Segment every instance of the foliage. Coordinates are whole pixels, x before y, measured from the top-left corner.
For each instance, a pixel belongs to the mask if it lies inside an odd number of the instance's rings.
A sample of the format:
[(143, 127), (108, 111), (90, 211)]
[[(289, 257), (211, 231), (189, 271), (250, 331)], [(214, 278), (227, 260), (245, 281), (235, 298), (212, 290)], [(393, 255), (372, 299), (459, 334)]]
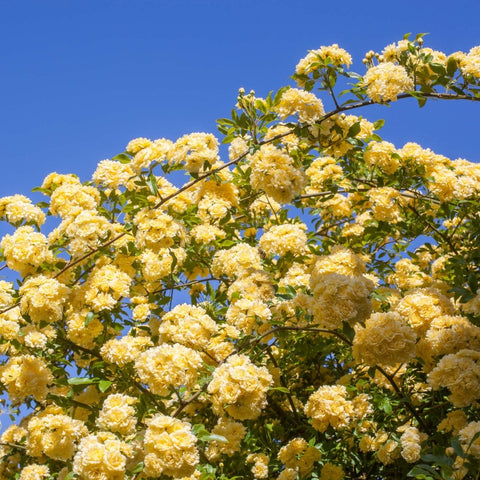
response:
[[(83, 183), (74, 175), (49, 174), (39, 189), (49, 200), (35, 205), (23, 195), (0, 198), (0, 217), (16, 228), (0, 242), (5, 268), (17, 273), (17, 284), (0, 281), (0, 382), (13, 423), (0, 436), (0, 478), (101, 479), (182, 478), (197, 479), (396, 478), (445, 479), (478, 478), (480, 451), (480, 345), (479, 234), (480, 166), (461, 159), (452, 160), (409, 142), (400, 149), (378, 136), (384, 121), (346, 114), (350, 111), (413, 97), (422, 108), (429, 99), (480, 101), (480, 47), (448, 56), (423, 46), (422, 35), (387, 46), (381, 55), (370, 51), (363, 60), (368, 72), (363, 76), (348, 70), (353, 60), (337, 44), (312, 51), (298, 64), (293, 78), (299, 88), (285, 87), (262, 99), (241, 89), (231, 117), (219, 120), (218, 127), (229, 152), (229, 162), (220, 161), (218, 141), (213, 134), (193, 133), (177, 140), (137, 138), (123, 152), (99, 164), (91, 181)], [(58, 225), (46, 237), (40, 230), (46, 215), (59, 217)], [(190, 177), (179, 187), (180, 169)], [(326, 112), (323, 101), (334, 108)]]

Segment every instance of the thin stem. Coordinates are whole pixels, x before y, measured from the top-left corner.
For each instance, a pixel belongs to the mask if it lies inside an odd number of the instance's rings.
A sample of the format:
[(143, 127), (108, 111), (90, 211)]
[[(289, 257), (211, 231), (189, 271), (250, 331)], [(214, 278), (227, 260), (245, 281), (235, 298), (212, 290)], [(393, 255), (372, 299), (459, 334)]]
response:
[(326, 81), (327, 82), (329, 91), (334, 103), (337, 110), (341, 108), (340, 107), (338, 103), (334, 93), (332, 87), (329, 82), (327, 78)]
[(441, 239), (445, 241), (449, 246), (452, 251), (457, 254), (458, 254), (457, 249), (456, 247), (448, 236), (447, 236), (441, 231), (435, 225), (431, 223), (423, 216), (412, 206), (411, 205), (407, 205), (408, 208), (426, 225), (433, 231), (439, 235)]
[[(412, 98), (417, 98), (417, 96), (428, 98), (433, 98), (445, 100), (461, 100), (480, 101), (480, 98), (475, 97), (466, 95), (462, 95), (442, 93), (431, 93), (417, 92), (415, 96), (408, 93), (401, 94), (397, 96), (397, 100), (399, 99)], [(355, 104), (345, 105), (338, 108), (324, 115), (318, 123), (320, 123), (333, 116), (339, 113), (371, 105), (387, 105), (393, 102), (392, 101), (388, 101), (381, 103), (376, 102), (372, 100), (364, 100), (366, 101), (359, 102)]]
[[(268, 336), (278, 331), (309, 331), (313, 332), (324, 333), (336, 336), (346, 343), (351, 347), (352, 343), (349, 339), (339, 332), (332, 330), (322, 328), (312, 327), (286, 326), (276, 326), (271, 329), (260, 336), (250, 341), (246, 346), (250, 346), (252, 350), (263, 338)], [(243, 347), (239, 349), (240, 352), (243, 348)]]
[(418, 422), (421, 427), (422, 427), (423, 431), (430, 434), (430, 430), (424, 422), (423, 419), (410, 402), (410, 399), (404, 395), (396, 383), (393, 377), (386, 372), (381, 366), (377, 365), (375, 367), (389, 382), (399, 397), (401, 397), (406, 407), (415, 418)]
[(5, 442), (0, 442), (0, 446), (5, 446), (16, 449), (26, 450), (26, 447), (25, 447), (21, 445)]
[(331, 229), (343, 225), (349, 221), (349, 219), (345, 219), (347, 220), (342, 220), (340, 221), (327, 226), (325, 226), (321, 229), (316, 231), (315, 234), (316, 235), (322, 236), (326, 236)]
[[(175, 285), (173, 288), (178, 289), (178, 288), (182, 288), (191, 286), (199, 283), (211, 281), (221, 281), (215, 277), (211, 276), (211, 277), (206, 278), (188, 282), (181, 284)], [(160, 293), (171, 290), (172, 288), (172, 287), (167, 287), (169, 288), (164, 288), (150, 292), (153, 294)]]
[[(293, 399), (289, 391), (287, 393), (286, 391), (287, 398), (293, 413), (297, 420), (299, 420), (299, 415), (297, 410), (293, 401)], [(275, 368), (279, 369), (279, 366), (273, 354), (272, 354), (270, 346), (266, 349), (266, 351), (268, 356), (272, 362)], [(289, 390), (282, 373), (280, 376), (280, 382), (282, 386), (283, 387), (288, 390)]]
[(192, 402), (198, 398), (207, 388), (208, 387), (208, 383), (206, 383), (206, 384), (202, 386), (203, 387), (188, 399), (186, 400), (181, 404), (179, 406), (175, 411), (172, 416), (173, 417), (178, 417), (179, 415), (184, 409), (186, 407)]

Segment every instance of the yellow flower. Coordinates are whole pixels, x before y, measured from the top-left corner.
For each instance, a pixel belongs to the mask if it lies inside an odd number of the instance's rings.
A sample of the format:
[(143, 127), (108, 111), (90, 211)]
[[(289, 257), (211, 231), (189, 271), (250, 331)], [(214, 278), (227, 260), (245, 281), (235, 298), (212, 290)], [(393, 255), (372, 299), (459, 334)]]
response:
[(296, 255), (302, 255), (306, 249), (307, 239), (306, 232), (307, 228), (305, 224), (301, 223), (297, 223), (295, 224), (289, 224), (275, 225), (269, 228), (268, 231), (263, 234), (259, 241), (259, 248), (269, 256), (276, 256), (274, 255), (284, 256), (289, 253)]
[(0, 381), (6, 388), (10, 399), (13, 404), (18, 404), (31, 395), (37, 401), (42, 402), (45, 400), (48, 390), (48, 385), (51, 384), (54, 378), (49, 368), (42, 359), (31, 355), (20, 355), (22, 356), (11, 357), (7, 363), (0, 367)]
[(47, 239), (43, 234), (34, 231), (33, 227), (29, 226), (18, 227), (12, 236), (8, 234), (3, 237), (0, 243), (0, 247), (5, 257), (7, 266), (12, 270), (19, 272), (23, 277), (36, 272), (38, 267), (44, 263), (53, 263), (54, 257), (48, 247), (48, 243)]
[(41, 415), (41, 414), (31, 418), (28, 424), (27, 429), (28, 433), (26, 443), (28, 455), (35, 457), (40, 457), (44, 454), (53, 459), (58, 460), (66, 461), (73, 457), (79, 440), (83, 437), (88, 434), (88, 430), (83, 422), (62, 414), (51, 414)]
[(416, 334), (401, 315), (395, 312), (390, 312), (386, 313), (374, 313), (366, 322), (364, 327), (355, 324), (355, 337), (353, 343), (353, 356), (357, 362), (364, 362), (370, 366), (379, 365), (392, 365), (398, 363), (407, 363), (415, 354), (415, 350)]
[(354, 414), (354, 407), (352, 402), (346, 399), (347, 391), (345, 387), (341, 385), (329, 386), (326, 385), (321, 387), (313, 394), (309, 397), (304, 410), (306, 415), (312, 419), (312, 425), (317, 431), (324, 432), (330, 425), (335, 429), (345, 428), (350, 422)]
[(428, 374), (427, 381), (434, 390), (444, 387), (448, 388), (451, 393), (449, 399), (455, 407), (466, 407), (476, 400), (480, 399), (480, 352), (472, 350), (464, 349), (457, 353), (444, 356), (438, 363), (436, 367)]
[(145, 466), (145, 472), (148, 477), (158, 477), (163, 474), (177, 478), (192, 475), (199, 460), (199, 455), (196, 444), (196, 438), (191, 431), (190, 425), (186, 422), (167, 416), (161, 414), (157, 414), (149, 420), (144, 442)]
[(387, 61), (369, 69), (364, 77), (363, 83), (367, 88), (367, 95), (375, 102), (381, 103), (391, 101), (396, 101), (398, 95), (413, 89), (413, 80), (408, 76), (407, 72), (403, 66), (394, 64)]
[(289, 203), (304, 187), (306, 183), (306, 177), (303, 171), (295, 167), (293, 160), (286, 152), (277, 148), (270, 144), (262, 146), (251, 158), (251, 170), (250, 183), (254, 189), (258, 191), (263, 190), (267, 195), (280, 204), (285, 203)]
[(279, 103), (276, 108), (279, 117), (283, 120), (292, 115), (298, 114), (300, 123), (314, 123), (322, 117), (325, 113), (322, 101), (316, 97), (313, 93), (294, 88), (291, 88), (283, 93)]
[(327, 462), (323, 467), (321, 472), (320, 479), (321, 480), (342, 480), (344, 477), (344, 473), (343, 469), (339, 466)]
[(254, 419), (258, 418), (267, 401), (266, 397), (266, 393), (273, 381), (272, 377), (265, 367), (256, 367), (246, 355), (232, 355), (223, 364), (216, 368), (213, 374), (213, 378), (209, 385), (207, 390), (211, 397), (214, 412), (219, 415), (224, 411), (234, 418), (239, 420)]
[(135, 398), (124, 394), (110, 394), (105, 400), (96, 422), (99, 427), (121, 435), (129, 435), (135, 432), (135, 429), (137, 421), (135, 414), (135, 410), (132, 405), (133, 405), (139, 401)]
[(179, 387), (184, 386), (190, 389), (195, 383), (200, 369), (203, 364), (202, 359), (198, 352), (192, 349), (179, 344), (170, 345), (164, 344), (157, 347), (151, 348), (138, 356), (135, 362), (135, 368), (142, 382), (148, 385), (150, 389), (154, 394), (166, 396), (171, 393), (171, 387)]
[(213, 134), (201, 133), (192, 133), (179, 138), (167, 154), (169, 162), (176, 164), (185, 163), (185, 168), (188, 172), (197, 173), (203, 166), (205, 162), (209, 162), (211, 166), (217, 160), (218, 152), (218, 141)]

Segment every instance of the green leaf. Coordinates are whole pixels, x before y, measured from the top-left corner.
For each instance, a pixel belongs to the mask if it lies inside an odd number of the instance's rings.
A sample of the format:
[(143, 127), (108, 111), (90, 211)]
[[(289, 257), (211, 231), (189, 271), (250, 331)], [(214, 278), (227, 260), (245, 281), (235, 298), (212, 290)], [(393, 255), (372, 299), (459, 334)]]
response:
[(352, 327), (348, 322), (343, 322), (343, 332), (347, 338), (352, 342), (355, 336), (355, 331)]
[(273, 102), (274, 105), (278, 104), (284, 92), (290, 88), (288, 85), (287, 87), (283, 87), (279, 89), (275, 95)]
[(389, 399), (385, 397), (385, 398), (382, 399), (378, 406), (379, 406), (379, 408), (387, 414), (392, 414), (393, 411), (392, 406)]
[(36, 203), (36, 206), (40, 208), (49, 208), (49, 206), (50, 206), (48, 202), (41, 201)]
[(288, 388), (280, 386), (281, 387), (273, 387), (268, 390), (273, 391), (278, 391), (284, 393), (290, 393), (290, 390)]
[(360, 132), (361, 128), (360, 122), (355, 122), (349, 129), (347, 135), (347, 137), (354, 137)]
[(449, 57), (447, 61), (446, 67), (447, 73), (449, 76), (453, 76), (458, 67), (457, 64), (457, 63), (454, 57)]
[(146, 183), (150, 190), (153, 195), (157, 196), (158, 194), (158, 188), (157, 181), (155, 175), (151, 174), (147, 177)]
[(446, 73), (445, 68), (443, 65), (436, 63), (430, 63), (429, 65), (432, 70), (433, 71), (438, 74), (443, 75)]
[(407, 477), (414, 477), (421, 480), (431, 480), (436, 478), (440, 478), (434, 468), (428, 465), (422, 464), (415, 466), (408, 472)]
[(203, 424), (195, 424), (192, 428), (194, 435), (201, 441), (205, 442), (216, 441), (226, 443), (229, 441), (225, 437), (215, 434), (208, 432)]
[(374, 130), (378, 130), (382, 128), (384, 126), (385, 122), (385, 120), (383, 119), (378, 119), (374, 124)]
[(67, 381), (69, 385), (87, 385), (94, 384), (98, 382), (98, 378), (78, 377), (73, 377), (68, 379), (68, 381)]
[(142, 472), (144, 469), (144, 464), (143, 462), (139, 462), (131, 471), (130, 469), (130, 473), (134, 474)]
[(94, 312), (88, 312), (85, 318), (84, 324), (86, 325), (84, 326), (88, 326), (89, 324), (95, 317), (96, 316)]
[(416, 100), (418, 100), (418, 104), (421, 109), (426, 103), (427, 99), (426, 97), (425, 97), (420, 97)]
[(113, 162), (114, 161), (118, 161), (123, 164), (126, 164), (131, 162), (131, 157), (128, 155), (124, 153), (122, 153), (112, 157)]
[(208, 442), (215, 441), (222, 443), (228, 443), (228, 440), (223, 436), (216, 434), (210, 433), (212, 434), (210, 434), (203, 436), (201, 440)]
[(109, 388), (112, 384), (114, 382), (107, 380), (102, 380), (98, 383), (98, 387), (100, 391), (100, 392), (105, 393)]
[(425, 36), (429, 34), (427, 33), (418, 33), (417, 35), (416, 33), (415, 40), (416, 41), (420, 40), (419, 39), (424, 37)]

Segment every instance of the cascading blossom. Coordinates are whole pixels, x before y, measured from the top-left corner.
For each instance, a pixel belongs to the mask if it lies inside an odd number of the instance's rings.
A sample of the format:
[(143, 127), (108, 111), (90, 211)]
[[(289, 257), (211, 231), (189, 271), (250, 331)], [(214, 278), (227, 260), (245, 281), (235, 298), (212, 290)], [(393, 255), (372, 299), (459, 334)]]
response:
[(250, 181), (253, 188), (258, 191), (263, 191), (270, 197), (277, 202), (281, 204), (289, 203), (297, 194), (299, 194), (306, 184), (306, 176), (303, 171), (295, 167), (293, 160), (286, 152), (275, 147), (269, 144), (262, 146), (252, 157), (251, 164), (252, 171)]
[[(0, 218), (9, 230), (0, 241), (0, 269), (9, 281), (0, 280), (0, 404), (16, 423), (0, 432), (0, 480), (98, 480), (244, 478), (284, 480), (405, 477), (425, 468), (459, 480), (475, 476), (475, 459), (480, 458), (479, 422), (480, 382), (480, 298), (478, 261), (480, 166), (461, 158), (453, 160), (410, 141), (400, 149), (377, 135), (383, 123), (350, 114), (352, 109), (414, 96), (421, 105), (431, 97), (478, 100), (480, 47), (448, 55), (424, 46), (420, 35), (365, 54), (366, 76), (350, 73), (351, 55), (336, 44), (313, 50), (300, 60), (293, 77), (299, 88), (287, 87), (261, 98), (241, 89), (231, 118), (218, 120), (230, 161), (220, 158), (219, 141), (210, 133), (189, 133), (176, 140), (135, 137), (122, 153), (98, 163), (90, 180), (84, 183), (74, 174), (49, 173), (38, 190), (48, 198), (36, 204), (23, 194), (0, 197)], [(337, 88), (349, 78), (351, 88), (337, 96)], [(322, 92), (333, 110), (326, 112), (317, 91)], [(188, 179), (181, 185), (181, 169)]]
[(267, 402), (266, 393), (273, 381), (272, 377), (265, 367), (256, 367), (246, 355), (232, 355), (227, 359), (225, 363), (215, 369), (212, 380), (208, 386), (207, 390), (210, 395), (214, 412), (220, 414), (224, 411), (237, 420), (257, 419)]
[(374, 101), (379, 103), (392, 101), (396, 101), (399, 94), (412, 90), (414, 85), (412, 80), (403, 66), (388, 62), (385, 62), (369, 69), (363, 79), (363, 83), (366, 87), (368, 97)]
[(63, 311), (70, 289), (55, 279), (49, 278), (43, 275), (29, 277), (20, 288), (19, 291), (22, 295), (20, 306), (23, 314), (28, 314), (32, 321), (36, 323), (44, 322), (53, 323), (59, 321), (62, 317)]
[(379, 142), (374, 141), (369, 143), (365, 151), (364, 156), (365, 162), (370, 166), (374, 166), (378, 167), (385, 172), (390, 175), (395, 173), (399, 167), (400, 164), (398, 159), (395, 147), (392, 143), (383, 141)]
[(261, 269), (261, 261), (260, 254), (257, 248), (251, 246), (245, 243), (240, 243), (227, 250), (219, 250), (213, 258), (212, 267), (212, 273), (216, 276), (224, 275), (230, 278), (234, 278), (240, 276), (241, 274), (249, 269)]
[(138, 399), (124, 394), (110, 394), (105, 400), (101, 410), (97, 419), (97, 425), (101, 428), (124, 436), (133, 434), (135, 431), (137, 420), (135, 413), (134, 405), (138, 402)]
[(37, 271), (38, 267), (45, 263), (52, 263), (54, 259), (52, 253), (48, 248), (48, 243), (47, 239), (43, 234), (34, 231), (33, 227), (29, 226), (22, 226), (17, 229), (12, 236), (8, 234), (3, 237), (0, 243), (0, 248), (3, 252), (7, 265), (11, 270), (16, 271), (24, 277)]
[(192, 349), (179, 344), (168, 345), (164, 344), (157, 347), (150, 348), (138, 356), (135, 362), (135, 369), (140, 378), (143, 383), (147, 384), (152, 392), (158, 395), (166, 396), (171, 394), (171, 388), (184, 386), (190, 388), (194, 386), (200, 369), (203, 363), (200, 354)]
[(108, 188), (118, 188), (121, 186), (127, 186), (128, 182), (135, 175), (129, 165), (122, 164), (122, 163), (106, 159), (100, 162), (91, 179), (98, 185), (101, 184)]
[(352, 64), (352, 57), (347, 51), (337, 45), (339, 44), (333, 44), (328, 46), (322, 46), (318, 49), (309, 51), (306, 57), (302, 58), (296, 66), (296, 73), (300, 75), (310, 74), (311, 73), (319, 68), (318, 62), (324, 62), (328, 59), (331, 64), (338, 66), (345, 65), (348, 67)]
[(27, 428), (27, 437), (26, 442), (28, 455), (35, 457), (41, 457), (45, 455), (51, 459), (66, 461), (72, 458), (76, 450), (79, 440), (88, 434), (88, 430), (83, 421), (77, 420), (63, 414), (47, 414), (32, 417), (28, 423)]
[(226, 417), (220, 417), (216, 425), (212, 430), (213, 434), (223, 437), (226, 441), (220, 441), (214, 440), (210, 442), (206, 452), (207, 457), (211, 460), (218, 458), (222, 453), (228, 456), (232, 456), (236, 452), (240, 450), (241, 443), (247, 432), (246, 428), (240, 422), (236, 422)]
[(326, 385), (321, 387), (313, 394), (309, 398), (305, 406), (304, 412), (308, 417), (312, 419), (312, 425), (317, 431), (324, 432), (330, 426), (336, 429), (347, 427), (354, 415), (354, 406), (352, 402), (346, 398), (347, 394), (346, 388), (342, 385), (328, 386)]
[(401, 315), (395, 312), (389, 312), (387, 313), (374, 313), (366, 322), (364, 327), (357, 325), (355, 327), (355, 337), (353, 343), (353, 353), (354, 357), (357, 362), (364, 362), (370, 366), (381, 365), (393, 365), (400, 362), (408, 363), (415, 353), (416, 334)]
[(8, 362), (0, 367), (0, 381), (6, 389), (10, 399), (13, 404), (18, 404), (24, 401), (28, 397), (32, 396), (37, 402), (44, 402), (48, 391), (48, 386), (52, 383), (54, 378), (50, 369), (43, 359), (30, 355), (23, 355), (11, 357)]
[(127, 363), (134, 362), (142, 352), (148, 348), (153, 346), (152, 340), (148, 337), (144, 336), (138, 336), (126, 335), (118, 339), (111, 339), (104, 344), (99, 352), (104, 360), (110, 363), (118, 365), (120, 367), (124, 367)]
[(302, 477), (308, 474), (313, 470), (315, 462), (321, 459), (321, 452), (316, 448), (308, 444), (304, 438), (298, 437), (291, 440), (285, 445), (280, 448), (277, 458), (285, 465), (286, 469), (291, 469), (299, 472)]
[(476, 400), (480, 399), (480, 352), (468, 349), (464, 349), (454, 354), (445, 355), (428, 375), (427, 380), (430, 386), (435, 390), (444, 387), (448, 388), (452, 394), (448, 398), (455, 407), (466, 407), (472, 404)]
[(185, 228), (177, 221), (169, 215), (159, 213), (158, 211), (150, 209), (143, 209), (135, 217), (133, 221), (137, 228), (136, 235), (136, 244), (140, 249), (147, 248), (157, 252), (161, 249), (170, 247), (174, 245), (174, 239), (177, 238), (183, 243), (186, 239), (186, 235)]
[(127, 458), (131, 456), (133, 452), (132, 446), (124, 442), (111, 432), (99, 432), (87, 436), (82, 439), (73, 460), (73, 471), (82, 480), (123, 480), (125, 477)]
[(157, 477), (163, 474), (177, 478), (185, 477), (193, 474), (196, 466), (199, 462), (199, 455), (196, 443), (197, 439), (193, 434), (191, 430), (191, 426), (186, 422), (167, 416), (161, 414), (157, 414), (149, 420), (144, 441), (145, 467), (145, 473), (150, 477)]
[(296, 255), (300, 255), (306, 251), (307, 237), (306, 233), (307, 228), (305, 224), (301, 223), (302, 224), (291, 224), (275, 225), (270, 228), (267, 232), (263, 234), (259, 241), (259, 247), (267, 255), (272, 256), (276, 255), (283, 256), (289, 253)]
[(16, 195), (0, 198), (0, 218), (4, 218), (11, 224), (16, 225), (23, 222), (36, 224), (37, 226), (41, 226), (45, 221), (45, 214), (40, 208), (35, 205), (33, 205), (30, 199), (22, 195)]
[(161, 323), (159, 327), (159, 333), (163, 342), (171, 342), (178, 343), (187, 347), (200, 351), (207, 346), (212, 336), (218, 331), (218, 327), (214, 320), (206, 313), (205, 309), (186, 304), (180, 304), (175, 307), (169, 312), (163, 315)]
[(177, 140), (167, 154), (168, 160), (174, 164), (185, 163), (185, 169), (189, 172), (197, 173), (201, 169), (205, 162), (209, 162), (211, 166), (217, 160), (218, 150), (218, 141), (212, 134), (200, 133), (194, 133), (184, 136)]
[(280, 118), (283, 120), (292, 115), (298, 114), (299, 122), (309, 124), (314, 123), (322, 117), (325, 113), (322, 101), (316, 97), (313, 93), (294, 88), (291, 88), (282, 94), (282, 96), (276, 110)]
[(312, 276), (310, 280), (310, 285), (313, 295), (311, 306), (312, 314), (316, 323), (321, 327), (333, 329), (341, 327), (343, 321), (353, 324), (363, 321), (370, 315), (372, 308), (372, 303), (370, 299), (370, 293), (374, 290), (374, 285), (372, 281), (362, 276), (351, 276), (334, 273), (325, 273), (318, 275)]

